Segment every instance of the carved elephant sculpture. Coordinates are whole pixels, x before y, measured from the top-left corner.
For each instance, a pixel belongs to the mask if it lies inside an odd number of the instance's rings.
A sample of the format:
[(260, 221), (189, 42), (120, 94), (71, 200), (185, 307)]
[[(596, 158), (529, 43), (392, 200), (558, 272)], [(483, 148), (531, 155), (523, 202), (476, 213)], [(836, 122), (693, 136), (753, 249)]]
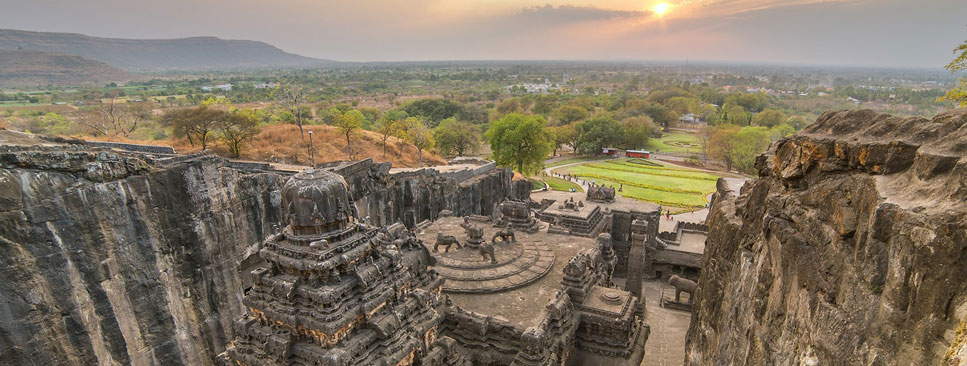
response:
[(462, 248), (462, 246), (458, 240), (454, 236), (450, 235), (445, 235), (441, 232), (438, 232), (437, 237), (436, 243), (435, 243), (433, 251), (437, 252), (440, 245), (445, 245), (445, 252), (448, 252), (452, 245), (456, 244), (458, 249)]
[(689, 294), (689, 299), (688, 303), (692, 304), (694, 293), (697, 287), (697, 283), (694, 281), (680, 277), (676, 275), (672, 275), (668, 281), (669, 285), (673, 286), (676, 290), (675, 301), (680, 303), (680, 296), (683, 291)]

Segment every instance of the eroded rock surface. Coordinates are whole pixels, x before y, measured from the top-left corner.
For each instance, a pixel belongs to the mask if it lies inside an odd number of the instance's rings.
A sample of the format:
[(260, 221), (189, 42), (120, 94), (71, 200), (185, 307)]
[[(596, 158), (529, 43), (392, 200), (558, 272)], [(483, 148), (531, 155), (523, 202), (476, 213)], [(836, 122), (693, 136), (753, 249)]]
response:
[(967, 120), (967, 111), (962, 110), (939, 115), (932, 120), (894, 117), (865, 111), (829, 112), (801, 133), (776, 143), (756, 161), (759, 177), (734, 193), (720, 183), (708, 221), (710, 229), (686, 349), (688, 365), (892, 365), (967, 364), (964, 321), (967, 316)]
[[(0, 130), (0, 365), (211, 365), (233, 337), (232, 322), (246, 312), (240, 300), (263, 240), (280, 229), (280, 188), (287, 177), (271, 172), (246, 172), (231, 168), (225, 160), (209, 155), (157, 159), (148, 155), (91, 147), (78, 141), (56, 140)], [(445, 208), (465, 214), (489, 214), (489, 203), (510, 194), (510, 173), (499, 169), (461, 183), (429, 172), (399, 176), (382, 172), (358, 181), (373, 189), (358, 193), (369, 200), (374, 221), (393, 222), (407, 218), (416, 223), (436, 216)]]

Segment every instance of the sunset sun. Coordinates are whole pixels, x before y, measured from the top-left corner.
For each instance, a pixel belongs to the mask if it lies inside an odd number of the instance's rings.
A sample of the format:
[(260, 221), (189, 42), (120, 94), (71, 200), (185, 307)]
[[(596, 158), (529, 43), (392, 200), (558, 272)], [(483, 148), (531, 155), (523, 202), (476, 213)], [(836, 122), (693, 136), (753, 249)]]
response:
[(652, 9), (654, 13), (660, 16), (665, 14), (669, 9), (669, 4), (664, 2), (656, 5)]

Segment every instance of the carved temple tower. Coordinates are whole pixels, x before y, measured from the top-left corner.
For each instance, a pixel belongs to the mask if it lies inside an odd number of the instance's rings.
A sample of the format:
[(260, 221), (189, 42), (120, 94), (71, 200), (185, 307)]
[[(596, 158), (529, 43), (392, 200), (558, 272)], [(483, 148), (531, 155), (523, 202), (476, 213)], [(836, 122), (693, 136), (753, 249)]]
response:
[(465, 362), (456, 354), (453, 340), (445, 337), (438, 339), (436, 332), (444, 317), (443, 279), (427, 268), (432, 258), (424, 245), (412, 237), (398, 238), (393, 242), (376, 239), (377, 230), (359, 221), (346, 182), (341, 176), (327, 171), (310, 169), (291, 177), (282, 188), (282, 205), (287, 225), (283, 232), (268, 238), (259, 254), (268, 264), (253, 271), (253, 286), (244, 292), (243, 303), (250, 311), (235, 323), (236, 337), (224, 355), (232, 365), (459, 365)]

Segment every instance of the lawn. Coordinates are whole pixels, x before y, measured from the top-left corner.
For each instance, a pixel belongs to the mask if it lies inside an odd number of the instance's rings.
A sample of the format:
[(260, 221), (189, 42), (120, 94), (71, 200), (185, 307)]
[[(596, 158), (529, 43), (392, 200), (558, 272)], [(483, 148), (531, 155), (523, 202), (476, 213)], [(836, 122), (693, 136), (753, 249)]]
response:
[(560, 191), (568, 191), (572, 188), (575, 188), (577, 192), (583, 192), (583, 189), (577, 184), (573, 182), (563, 179), (555, 177), (548, 176), (546, 177), (542, 177), (542, 180), (547, 183), (551, 190)]
[(532, 190), (536, 190), (545, 188), (545, 187), (544, 183), (540, 180), (536, 178), (531, 177), (527, 177), (527, 179), (531, 182)]
[(659, 163), (646, 165), (641, 159), (619, 159), (602, 162), (591, 162), (565, 168), (563, 173), (568, 173), (599, 184), (605, 184), (622, 190), (616, 194), (630, 198), (671, 206), (687, 208), (705, 206), (705, 195), (714, 191), (718, 176), (704, 172), (676, 166), (671, 166)]
[(607, 157), (595, 156), (586, 156), (582, 157), (578, 157), (566, 159), (545, 164), (545, 168), (555, 167), (558, 166), (575, 163), (588, 161), (605, 159)]
[(701, 149), (697, 136), (688, 133), (680, 132), (672, 132), (670, 133), (664, 133), (662, 137), (658, 139), (651, 139), (645, 149), (655, 152), (671, 152), (700, 153)]

